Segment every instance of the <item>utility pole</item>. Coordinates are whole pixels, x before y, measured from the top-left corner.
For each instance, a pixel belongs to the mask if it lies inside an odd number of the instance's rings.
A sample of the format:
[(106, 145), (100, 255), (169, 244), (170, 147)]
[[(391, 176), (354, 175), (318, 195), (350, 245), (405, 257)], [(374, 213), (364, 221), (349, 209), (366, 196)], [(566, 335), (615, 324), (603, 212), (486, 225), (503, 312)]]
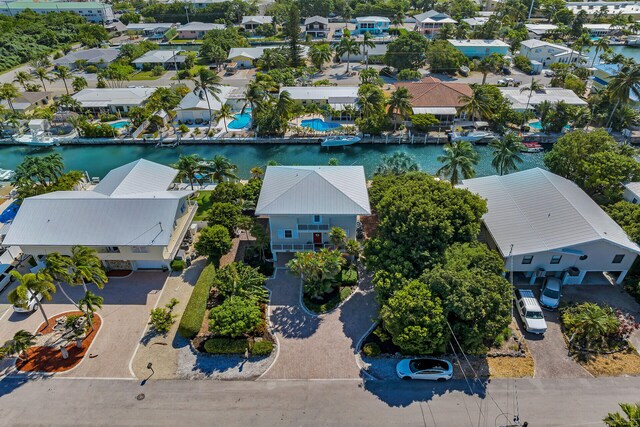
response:
[(531, 0), (531, 3), (528, 15), (527, 20), (530, 20), (531, 18), (532, 13), (535, 1), (536, 0)]

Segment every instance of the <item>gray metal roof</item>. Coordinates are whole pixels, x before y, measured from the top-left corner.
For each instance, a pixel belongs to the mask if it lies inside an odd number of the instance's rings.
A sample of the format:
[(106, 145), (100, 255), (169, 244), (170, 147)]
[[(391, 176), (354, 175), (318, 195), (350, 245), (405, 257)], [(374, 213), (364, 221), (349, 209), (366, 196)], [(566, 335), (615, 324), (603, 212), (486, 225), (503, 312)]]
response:
[(148, 87), (130, 87), (126, 88), (86, 88), (71, 96), (80, 103), (83, 107), (88, 108), (94, 107), (105, 108), (110, 106), (131, 105), (139, 106), (143, 104), (146, 100), (157, 88)]
[(212, 111), (218, 110), (227, 102), (229, 95), (237, 89), (230, 86), (219, 86), (220, 91), (217, 95), (218, 99), (209, 91), (208, 95), (209, 103), (207, 105), (207, 98), (202, 90), (197, 91), (197, 93), (193, 91), (187, 94), (181, 101), (175, 110), (178, 111), (195, 109), (204, 110), (209, 109), (209, 104)]
[(114, 48), (91, 48), (93, 49), (80, 50), (68, 53), (68, 54), (52, 62), (57, 65), (63, 65), (67, 66), (72, 65), (77, 61), (86, 61), (90, 64), (96, 64), (102, 62), (108, 64), (115, 60), (119, 55), (119, 50)]
[(513, 244), (513, 255), (529, 254), (546, 251), (559, 250), (588, 242), (605, 241), (640, 254), (640, 247), (631, 241), (619, 225), (612, 219), (583, 191), (574, 182), (539, 168), (535, 168), (503, 176), (493, 176), (464, 180), (462, 186), (486, 199), (488, 206), (488, 212), (482, 219), (504, 257), (508, 255)]
[(271, 24), (273, 21), (273, 16), (243, 16), (241, 24), (253, 23), (254, 24)]
[(28, 198), (24, 200), (3, 242), (4, 245), (29, 246), (71, 246), (76, 244), (91, 246), (166, 246), (170, 240), (181, 199), (189, 195), (192, 191), (166, 191), (178, 171), (171, 168), (144, 160), (139, 160), (111, 171), (93, 191), (61, 191)]
[(305, 215), (309, 214), (328, 215), (370, 215), (370, 208), (363, 166), (272, 166), (267, 168), (256, 210), (256, 215)]
[(545, 101), (552, 103), (556, 103), (562, 101), (570, 105), (586, 106), (587, 102), (578, 96), (571, 89), (557, 88), (546, 88), (541, 91), (533, 91), (529, 99), (530, 92), (526, 90), (521, 91), (521, 88), (513, 87), (498, 87), (503, 95), (511, 104), (513, 110), (523, 110), (526, 108), (532, 109), (536, 106)]
[(130, 62), (134, 64), (141, 63), (158, 63), (163, 64), (168, 63), (173, 64), (174, 62), (179, 63), (185, 62), (187, 57), (176, 52), (168, 50), (153, 50), (147, 52), (140, 57)]

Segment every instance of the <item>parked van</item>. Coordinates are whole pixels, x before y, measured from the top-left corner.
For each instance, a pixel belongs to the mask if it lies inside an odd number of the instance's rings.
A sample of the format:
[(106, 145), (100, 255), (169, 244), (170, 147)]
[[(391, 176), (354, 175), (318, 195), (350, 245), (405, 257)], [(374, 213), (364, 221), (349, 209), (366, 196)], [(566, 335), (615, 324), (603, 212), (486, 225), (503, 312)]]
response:
[(532, 290), (518, 289), (516, 292), (516, 307), (526, 331), (535, 334), (545, 334), (547, 327), (542, 310)]

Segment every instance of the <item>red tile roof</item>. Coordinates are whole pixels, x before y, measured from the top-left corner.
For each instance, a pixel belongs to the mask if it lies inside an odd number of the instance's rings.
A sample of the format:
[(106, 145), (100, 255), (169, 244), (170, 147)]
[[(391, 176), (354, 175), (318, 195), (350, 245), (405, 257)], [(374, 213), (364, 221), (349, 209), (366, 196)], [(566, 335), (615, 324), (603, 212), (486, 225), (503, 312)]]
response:
[(444, 82), (436, 78), (429, 76), (418, 82), (399, 82), (395, 83), (395, 87), (405, 87), (413, 97), (412, 102), (413, 107), (459, 107), (463, 105), (459, 99), (462, 95), (471, 96), (472, 90), (468, 84), (460, 83)]

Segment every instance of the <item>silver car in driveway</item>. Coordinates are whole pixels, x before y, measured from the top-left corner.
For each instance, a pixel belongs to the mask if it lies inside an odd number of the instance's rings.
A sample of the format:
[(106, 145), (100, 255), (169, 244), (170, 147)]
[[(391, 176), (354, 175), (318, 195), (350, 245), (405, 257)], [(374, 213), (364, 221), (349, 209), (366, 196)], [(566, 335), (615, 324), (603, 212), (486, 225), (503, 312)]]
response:
[(554, 277), (550, 277), (546, 279), (541, 292), (539, 300), (541, 306), (550, 309), (557, 309), (559, 305), (560, 301), (561, 293), (561, 287), (562, 285), (560, 279)]
[(445, 360), (433, 358), (414, 358), (412, 359), (402, 359), (396, 366), (396, 371), (399, 378), (407, 380), (412, 379), (417, 379), (443, 381), (451, 379), (453, 375), (453, 367), (451, 363)]

